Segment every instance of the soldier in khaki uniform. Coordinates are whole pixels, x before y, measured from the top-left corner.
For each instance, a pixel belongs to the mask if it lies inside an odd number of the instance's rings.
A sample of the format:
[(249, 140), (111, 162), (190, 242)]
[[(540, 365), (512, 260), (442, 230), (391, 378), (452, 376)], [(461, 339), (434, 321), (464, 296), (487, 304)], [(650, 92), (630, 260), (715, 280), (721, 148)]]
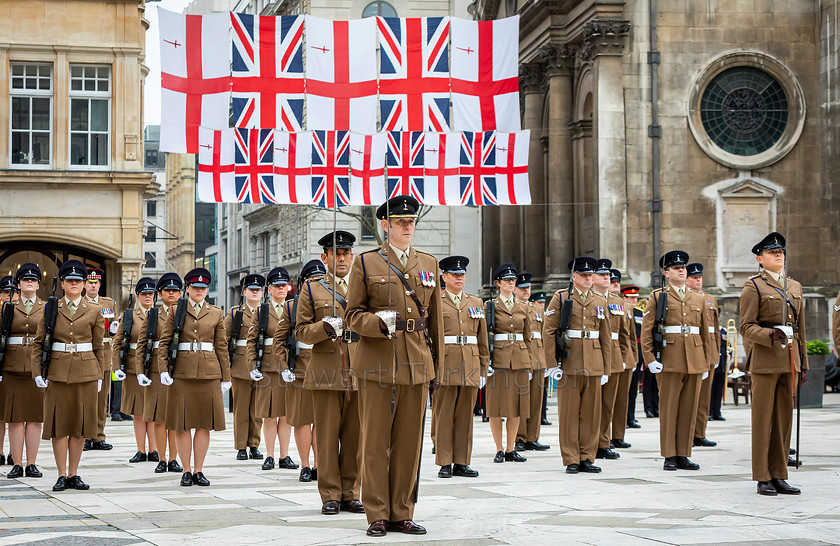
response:
[(117, 307), (114, 299), (99, 295), (105, 273), (99, 269), (89, 268), (84, 288), (84, 293), (87, 301), (97, 304), (100, 308), (105, 322), (104, 349), (105, 369), (103, 373), (103, 385), (98, 394), (97, 419), (97, 431), (95, 437), (86, 439), (84, 449), (105, 450), (110, 450), (114, 447), (105, 441), (106, 437), (104, 429), (108, 413), (114, 414), (115, 420), (121, 420), (121, 413), (117, 408), (116, 412), (113, 407), (109, 408), (109, 397), (111, 393), (112, 353), (111, 337), (115, 332), (117, 316)]
[[(706, 438), (706, 428), (709, 420), (714, 370), (718, 367), (720, 358), (720, 350), (712, 350), (709, 354), (709, 374), (701, 383), (693, 443), (693, 447), (715, 447), (717, 443)], [(707, 334), (710, 339), (710, 347), (720, 349), (720, 325), (717, 302), (713, 295), (703, 292), (703, 265), (699, 263), (690, 263), (687, 267), (687, 273), (686, 286), (703, 297), (704, 303), (703, 311), (706, 317), (708, 327)]]
[[(262, 275), (250, 274), (242, 278), (241, 288), (245, 301), (242, 305), (233, 307), (225, 317), (224, 326), (229, 342), (235, 344), (235, 351), (230, 371), (232, 384), (234, 428), (234, 446), (237, 451), (236, 460), (261, 459), (263, 455), (259, 451), (261, 420), (256, 414), (257, 375), (261, 377), (248, 362), (246, 351), (250, 330), (256, 326), (254, 320), (263, 295), (265, 279)], [(238, 332), (232, 332), (234, 316), (237, 312), (242, 312), (242, 321)]]
[(487, 330), (481, 299), (463, 291), (469, 258), (462, 256), (449, 256), (439, 261), (446, 290), (441, 295), (445, 350), (438, 379), (442, 387), (432, 396), (432, 409), (437, 425), (435, 438), (436, 458), (435, 462), (440, 468), (437, 477), (448, 478), (453, 476), (476, 477), (480, 474), (469, 466), (472, 450), (473, 424), (473, 409), (479, 388), (485, 383), (489, 357)]
[(613, 408), (612, 422), (610, 426), (611, 433), (609, 443), (610, 447), (626, 449), (632, 445), (624, 440), (627, 426), (629, 400), (631, 385), (631, 380), (638, 360), (637, 353), (637, 342), (635, 326), (626, 309), (624, 298), (621, 294), (621, 272), (616, 269), (610, 269), (610, 290), (609, 311), (612, 325), (612, 317), (620, 311), (622, 324), (619, 330), (619, 340), (621, 348), (622, 364), (622, 370), (609, 380), (616, 379), (616, 396)]
[(530, 404), (528, 417), (520, 419), (515, 447), (517, 451), (529, 450), (544, 451), (551, 447), (539, 442), (541, 423), (543, 415), (542, 408), (544, 392), (546, 363), (544, 359), (545, 353), (542, 336), (543, 324), (543, 315), (537, 308), (534, 302), (530, 301), (531, 293), (531, 280), (533, 276), (530, 272), (524, 272), (517, 275), (516, 284), (514, 294), (517, 300), (527, 306), (529, 318), (532, 330), (530, 334), (532, 352), (531, 371), (529, 390)]
[(840, 293), (835, 302), (833, 307), (832, 322), (832, 335), (835, 348), (835, 351), (840, 351)]
[(598, 262), (592, 257), (578, 257), (569, 262), (573, 285), (571, 297), (571, 315), (569, 327), (563, 335), (566, 340), (567, 355), (556, 355), (555, 336), (559, 329), (563, 306), (570, 297), (569, 290), (565, 289), (556, 291), (545, 311), (545, 343), (546, 362), (556, 363), (557, 367), (549, 373), (558, 380), (557, 394), (558, 398), (559, 439), (563, 463), (568, 474), (601, 472), (601, 468), (593, 464), (599, 443), (601, 400), (601, 376), (611, 367), (612, 349), (609, 341), (611, 331), (606, 313), (607, 301), (592, 291), (593, 275)]
[(388, 530), (411, 534), (425, 534), (426, 530), (412, 521), (415, 502), (415, 490), (429, 385), (436, 375), (434, 355), (444, 355), (442, 314), (438, 264), (436, 258), (411, 246), (420, 205), (412, 196), (396, 196), (378, 208), (377, 216), (389, 239), (377, 249), (356, 255), (350, 275), (348, 305), (345, 315), (349, 328), (362, 336), (351, 364), (359, 382), (359, 405), (362, 436), (362, 498), (369, 524), (368, 536), (384, 536)]
[(787, 484), (787, 459), (790, 446), (793, 406), (797, 379), (804, 384), (807, 374), (806, 337), (803, 317), (804, 302), (801, 284), (787, 276), (785, 245), (785, 237), (773, 231), (751, 249), (762, 269), (761, 273), (750, 278), (746, 281), (740, 297), (740, 333), (748, 343), (745, 369), (751, 373), (752, 391), (751, 415), (752, 423), (752, 478), (758, 482), (757, 490), (760, 495), (800, 494), (800, 490)]
[[(708, 325), (703, 297), (685, 287), (686, 267), (689, 257), (685, 251), (675, 250), (668, 252), (660, 258), (659, 266), (665, 270), (669, 287), (652, 291), (645, 308), (642, 327), (642, 349), (644, 359), (652, 373), (659, 374), (660, 406), (660, 450), (665, 460), (663, 470), (697, 470), (700, 466), (690, 460), (701, 381), (709, 376), (709, 354), (713, 352), (708, 333)], [(661, 354), (661, 362), (655, 358), (653, 335), (655, 325), (657, 302), (660, 297), (666, 297), (667, 308), (662, 329), (665, 344)]]
[(642, 428), (635, 418), (635, 406), (638, 393), (639, 379), (643, 372), (640, 356), (641, 327), (643, 315), (643, 310), (638, 305), (639, 286), (629, 285), (620, 289), (630, 329), (634, 336), (634, 341), (632, 345), (633, 355), (633, 368), (629, 388), (629, 393), (627, 409), (627, 428)]
[(77, 474), (85, 439), (95, 435), (97, 422), (89, 418), (97, 409), (97, 389), (103, 389), (103, 376), (106, 366), (102, 341), (105, 333), (104, 320), (98, 305), (83, 299), (82, 292), (87, 271), (84, 265), (77, 260), (68, 260), (58, 270), (64, 297), (59, 300), (55, 324), (51, 340), (51, 356), (46, 369), (42, 370), (41, 363), (46, 333), (44, 315), (39, 322), (32, 352), (32, 371), (37, 386), (46, 389), (44, 401), (44, 425), (42, 439), (51, 439), (59, 477), (52, 491), (62, 491), (66, 489), (88, 490), (89, 486)]
[(313, 346), (304, 381), (304, 388), (311, 392), (313, 403), (314, 433), (318, 450), (318, 459), (321, 472), (317, 475), (323, 514), (334, 515), (343, 510), (355, 513), (364, 513), (364, 507), (360, 501), (359, 452), (360, 425), (358, 406), (358, 393), (355, 378), (350, 372), (350, 363), (360, 336), (346, 327), (344, 316), (348, 286), (347, 282), (353, 258), (352, 247), (356, 237), (345, 231), (336, 231), (321, 238), (318, 242), (324, 250), (321, 259), (329, 270), (322, 278), (303, 283), (298, 303), (295, 333), (299, 341)]
[[(37, 327), (44, 314), (44, 302), (38, 299), (37, 292), (42, 275), (39, 267), (33, 263), (23, 263), (15, 275), (21, 298), (15, 303), (11, 303), (13, 316), (2, 367), (0, 386), (1, 395), (0, 418), (9, 424), (9, 459), (14, 462), (7, 478), (32, 477), (41, 477), (43, 473), (35, 466), (42, 432), (44, 391), (36, 386), (32, 379), (32, 349)], [(23, 454), (25, 444), (27, 466), (24, 471)]]

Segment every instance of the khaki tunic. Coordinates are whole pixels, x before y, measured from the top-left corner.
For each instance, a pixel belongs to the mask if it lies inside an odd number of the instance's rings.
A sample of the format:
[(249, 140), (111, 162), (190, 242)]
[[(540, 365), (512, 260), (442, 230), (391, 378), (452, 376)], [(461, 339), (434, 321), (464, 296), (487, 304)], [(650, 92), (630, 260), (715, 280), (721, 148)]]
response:
[(632, 310), (624, 309), (624, 318), (630, 341), (629, 346), (623, 349), (624, 364), (628, 367), (618, 375), (618, 381), (616, 399), (613, 410), (613, 416), (611, 432), (612, 439), (624, 440), (627, 422), (629, 403), (629, 397), (633, 374), (638, 361), (636, 330)]
[(719, 349), (720, 345), (720, 324), (716, 299), (713, 295), (699, 292), (704, 299), (704, 310), (708, 325), (708, 334), (710, 338), (710, 346), (719, 350), (710, 352), (709, 371), (709, 376), (701, 382), (695, 428), (694, 438), (705, 438), (709, 415), (713, 377), (715, 366), (719, 364), (720, 356)]
[(105, 369), (101, 378), (103, 382), (102, 386), (98, 393), (97, 422), (97, 434), (93, 439), (97, 441), (104, 441), (106, 437), (104, 431), (107, 415), (112, 410), (108, 406), (112, 378), (111, 374), (112, 354), (112, 340), (110, 337), (110, 323), (119, 320), (120, 315), (115, 300), (111, 298), (103, 296), (98, 296), (96, 300), (85, 297), (87, 301), (97, 304), (101, 308), (101, 312), (104, 319), (104, 355)]
[[(626, 374), (628, 363), (632, 374), (633, 363), (627, 359), (633, 355), (631, 345), (635, 344), (635, 335), (631, 336), (624, 310), (623, 298), (609, 291), (605, 296), (608, 304), (607, 315), (610, 324), (612, 353), (609, 373), (604, 373), (610, 376), (607, 383), (602, 386), (602, 403), (599, 448), (608, 448), (611, 439), (618, 438), (613, 428), (623, 430), (626, 426), (626, 398), (629, 394), (629, 378)], [(613, 427), (616, 405), (624, 408), (625, 416), (616, 427)]]
[[(146, 329), (146, 315), (138, 305), (133, 311), (133, 318), (129, 338), (129, 346), (127, 350), (125, 369), (126, 377), (123, 381), (123, 388), (120, 411), (123, 413), (142, 417), (144, 410), (144, 387), (139, 386), (136, 376), (143, 371), (143, 366), (137, 367), (137, 348), (131, 349), (130, 344), (136, 345), (141, 331)], [(115, 336), (112, 355), (111, 369), (116, 370), (121, 368), (120, 354), (124, 337), (124, 324), (121, 323)]]
[[(283, 369), (289, 369), (289, 356), (288, 352), (292, 350), (296, 351), (294, 362), (295, 381), (287, 385), (286, 393), (286, 415), (288, 424), (295, 426), (306, 426), (314, 424), (314, 405), (311, 389), (304, 388), (304, 382), (307, 372), (312, 351), (311, 347), (297, 339), (295, 349), (287, 348), (287, 359), (281, 363)], [(283, 312), (275, 332), (274, 343), (284, 344), (292, 327), (291, 317), (295, 317), (296, 322), (297, 311), (295, 307), (295, 299), (300, 306), (300, 296), (292, 300), (285, 301), (283, 305)], [(309, 280), (314, 281), (321, 277), (317, 277)]]
[(233, 308), (226, 315), (224, 321), (224, 328), (226, 333), (230, 338), (233, 325), (233, 316), (236, 311), (241, 309), (243, 314), (240, 329), (236, 336), (237, 343), (230, 371), (232, 384), (234, 428), (234, 447), (238, 450), (259, 446), (262, 421), (256, 414), (256, 398), (259, 387), (250, 377), (250, 373), (255, 365), (254, 361), (248, 359), (247, 350), (248, 340), (251, 330), (256, 329), (258, 324), (255, 320), (258, 315), (257, 310), (252, 311), (246, 304)]
[(487, 396), (487, 417), (512, 417), (527, 418), (530, 414), (530, 377), (533, 359), (532, 354), (531, 325), (527, 303), (515, 301), (510, 312), (501, 297), (497, 296), (494, 300), (495, 308), (495, 335), (504, 334), (519, 334), (523, 340), (510, 340), (494, 341), (494, 346), (491, 364), (495, 373), (488, 379), (486, 390)]
[(44, 302), (35, 297), (30, 313), (27, 313), (21, 297), (14, 305), (14, 312), (9, 337), (23, 337), (23, 344), (7, 344), (3, 365), (3, 380), (0, 384), (0, 402), (0, 420), (10, 423), (31, 422), (42, 422), (44, 391), (35, 385), (33, 378), (40, 374), (40, 367), (33, 368), (32, 350), (37, 327), (44, 314)]
[[(169, 387), (160, 383), (160, 372), (166, 370), (167, 357), (159, 358), (159, 348), (152, 347), (148, 377), (153, 383), (144, 388), (143, 417), (145, 422), (165, 423), (166, 409)], [(146, 349), (149, 338), (147, 330), (148, 326), (148, 312), (138, 336), (134, 368), (139, 372), (144, 372), (145, 366), (145, 357)], [(160, 340), (169, 311), (164, 305), (157, 308), (158, 318), (156, 330), (152, 337), (152, 343)]]
[[(268, 324), (264, 337), (265, 342), (272, 341), (269, 345), (264, 345), (261, 369), (264, 379), (256, 383), (256, 408), (255, 413), (258, 418), (270, 418), (274, 419), (286, 416), (286, 384), (280, 376), (281, 368), (285, 366), (286, 350), (283, 340), (278, 340), (275, 336), (280, 318), (276, 311), (272, 300), (269, 309), (269, 317)], [(257, 313), (253, 329), (249, 329), (246, 350), (249, 369), (256, 369), (257, 344), (259, 332), (258, 323), (259, 316)], [(283, 308), (281, 303), (281, 313)]]

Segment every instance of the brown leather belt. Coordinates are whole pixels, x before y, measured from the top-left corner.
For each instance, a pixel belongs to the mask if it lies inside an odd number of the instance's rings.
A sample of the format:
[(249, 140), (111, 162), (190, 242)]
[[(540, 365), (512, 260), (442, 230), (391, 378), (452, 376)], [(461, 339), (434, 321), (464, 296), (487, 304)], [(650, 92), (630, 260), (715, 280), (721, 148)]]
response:
[(408, 332), (421, 331), (426, 329), (426, 318), (421, 318), (419, 319), (397, 320), (396, 323), (396, 330), (402, 330)]
[(342, 334), (343, 340), (348, 343), (352, 342), (356, 342), (360, 341), (361, 337), (358, 333), (345, 329)]

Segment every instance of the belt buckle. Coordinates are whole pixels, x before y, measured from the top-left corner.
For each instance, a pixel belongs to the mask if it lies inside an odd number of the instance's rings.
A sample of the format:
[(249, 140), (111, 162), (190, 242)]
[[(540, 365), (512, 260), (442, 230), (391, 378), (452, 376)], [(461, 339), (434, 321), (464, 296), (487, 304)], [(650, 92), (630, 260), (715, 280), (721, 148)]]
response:
[(352, 331), (345, 329), (342, 334), (342, 336), (343, 340), (347, 343), (351, 343), (352, 341)]
[(190, 348), (189, 350), (193, 352), (196, 352), (200, 350), (200, 342), (190, 342)]
[(65, 346), (65, 352), (70, 353), (76, 353), (77, 351), (77, 344), (75, 343), (66, 343)]
[(467, 343), (467, 336), (465, 335), (457, 335), (456, 338), (456, 343), (459, 345), (466, 345)]
[(582, 330), (581, 333), (581, 338), (584, 339), (591, 339), (591, 335), (592, 331), (586, 330)]
[(682, 335), (683, 334), (686, 335), (689, 333), (690, 333), (690, 327), (684, 324), (680, 326)]
[(34, 337), (24, 336), (23, 341), (23, 345), (28, 346), (30, 346), (34, 344)]
[(411, 318), (406, 320), (406, 324), (405, 329), (406, 332), (414, 332), (415, 330), (415, 319)]
[(785, 325), (792, 328), (793, 326), (793, 325), (792, 321), (789, 321), (785, 323)]
[(508, 333), (508, 341), (514, 342), (515, 340), (516, 342), (516, 334), (514, 333)]

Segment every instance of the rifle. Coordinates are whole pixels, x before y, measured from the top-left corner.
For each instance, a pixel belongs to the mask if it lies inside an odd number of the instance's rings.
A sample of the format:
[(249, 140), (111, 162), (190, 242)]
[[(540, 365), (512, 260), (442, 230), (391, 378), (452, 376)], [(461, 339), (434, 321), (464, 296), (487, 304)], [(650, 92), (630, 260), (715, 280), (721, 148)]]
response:
[(0, 318), (0, 376), (2, 376), (2, 366), (5, 354), (7, 344), (7, 340), (10, 334), (12, 325), (14, 309), (14, 305), (11, 301), (2, 304), (2, 318)]
[(46, 303), (45, 308), (44, 320), (45, 324), (45, 335), (42, 349), (41, 368), (41, 376), (43, 380), (47, 381), (48, 371), (52, 349), (52, 335), (56, 324), (58, 308), (58, 299), (55, 295), (58, 280), (57, 275), (53, 277), (52, 292)]
[(264, 347), (265, 335), (267, 330), (270, 311), (270, 304), (268, 300), (269, 292), (266, 288), (264, 296), (264, 300), (260, 305), (258, 312), (258, 332), (256, 346), (256, 359), (255, 364), (256, 370), (261, 372), (262, 363), (264, 352)]
[(130, 342), (130, 334), (133, 324), (133, 293), (129, 293), (129, 297), (128, 308), (123, 313), (122, 324), (123, 336), (121, 344), (119, 357), (120, 361), (120, 370), (124, 373), (125, 371)]
[(485, 317), (488, 333), (488, 345), (491, 362), (494, 349), (495, 323), (495, 303), (493, 299), (493, 291), (492, 266), (490, 269), (490, 297), (486, 303)]
[(570, 326), (571, 319), (573, 308), (573, 301), (571, 297), (573, 292), (574, 287), (573, 278), (576, 260), (573, 260), (572, 269), (570, 276), (568, 291), (568, 297), (563, 301), (560, 293), (561, 301), (561, 306), (560, 319), (557, 330), (555, 333), (555, 358), (560, 366), (563, 360), (570, 358), (569, 342), (566, 333)]
[(290, 319), (290, 328), (285, 341), (285, 345), (287, 349), (288, 356), (287, 357), (287, 366), (293, 373), (295, 370), (295, 361), (297, 354), (297, 341), (295, 336), (296, 316), (296, 312), (299, 294), (293, 297), (293, 304)]
[(664, 276), (661, 277), (661, 291), (659, 297), (654, 294), (654, 298), (656, 306), (654, 326), (652, 331), (653, 349), (654, 357), (657, 362), (661, 362), (661, 354), (666, 343), (664, 338), (665, 322), (667, 310), (667, 295), (664, 284)]
[(244, 299), (244, 290), (240, 296), (240, 300), (239, 305), (236, 310), (232, 311), (232, 323), (228, 347), (231, 366), (234, 360), (236, 348), (236, 344), (238, 340), (238, 336), (241, 329), (243, 318), (243, 314), (242, 307)]
[(144, 349), (144, 361), (143, 374), (148, 378), (151, 373), (151, 366), (154, 338), (157, 331), (159, 316), (159, 308), (155, 305), (157, 300), (157, 292), (155, 292), (153, 307), (147, 312), (147, 322), (146, 326), (147, 340), (146, 346)]
[(184, 328), (187, 312), (188, 300), (186, 296), (182, 296), (176, 304), (176, 309), (173, 320), (173, 336), (169, 346), (167, 370), (170, 376), (174, 375), (174, 370), (178, 352), (178, 347), (180, 340), (180, 336)]

